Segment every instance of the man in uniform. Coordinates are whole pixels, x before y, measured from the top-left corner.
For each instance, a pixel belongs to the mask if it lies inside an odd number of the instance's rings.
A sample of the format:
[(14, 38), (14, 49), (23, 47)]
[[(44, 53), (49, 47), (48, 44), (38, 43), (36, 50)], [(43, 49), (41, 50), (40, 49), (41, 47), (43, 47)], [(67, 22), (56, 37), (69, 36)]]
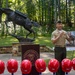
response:
[[(57, 59), (61, 64), (61, 62), (65, 57), (66, 59), (66, 49), (65, 45), (66, 39), (70, 42), (70, 39), (67, 33), (67, 32), (62, 29), (63, 27), (62, 23), (60, 22), (62, 21), (57, 21), (56, 26), (56, 30), (52, 32), (52, 34), (51, 38), (52, 42), (55, 46), (54, 53), (55, 51), (55, 59)], [(66, 74), (62, 71), (61, 66), (60, 67), (57, 73), (55, 74), (58, 75), (64, 75)]]

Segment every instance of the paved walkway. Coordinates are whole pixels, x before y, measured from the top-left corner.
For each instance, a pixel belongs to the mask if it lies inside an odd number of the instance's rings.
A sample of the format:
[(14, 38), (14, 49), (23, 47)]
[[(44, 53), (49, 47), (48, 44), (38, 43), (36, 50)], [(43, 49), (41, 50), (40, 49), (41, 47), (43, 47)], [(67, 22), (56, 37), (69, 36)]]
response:
[[(21, 57), (19, 56), (20, 57), (15, 57), (10, 54), (0, 54), (0, 60), (3, 60), (5, 63), (6, 64), (8, 60), (12, 58), (16, 59), (19, 63), (19, 66), (18, 71), (13, 75), (22, 75), (20, 69)], [(50, 59), (54, 58), (54, 54), (53, 53), (43, 52), (40, 54), (40, 58), (46, 59)], [(49, 72), (48, 68), (46, 68), (46, 71), (41, 74), (44, 75), (53, 75), (53, 73)], [(4, 74), (1, 75), (10, 75), (10, 73), (8, 73), (7, 68), (6, 70), (6, 66), (5, 69)], [(75, 75), (75, 71), (73, 70), (68, 74), (71, 75)]]

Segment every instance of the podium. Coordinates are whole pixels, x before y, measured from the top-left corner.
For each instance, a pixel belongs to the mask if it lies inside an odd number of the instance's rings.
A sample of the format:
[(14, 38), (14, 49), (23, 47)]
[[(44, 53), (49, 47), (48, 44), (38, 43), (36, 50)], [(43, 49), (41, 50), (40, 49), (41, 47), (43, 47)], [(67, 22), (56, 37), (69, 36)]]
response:
[[(31, 61), (32, 63), (32, 69), (30, 74), (27, 75), (39, 75), (39, 74), (36, 70), (35, 66), (35, 62), (39, 57), (40, 59), (40, 46), (37, 44), (23, 44), (25, 45), (21, 45), (22, 56), (22, 60), (27, 59)], [(23, 73), (22, 75), (24, 75)]]

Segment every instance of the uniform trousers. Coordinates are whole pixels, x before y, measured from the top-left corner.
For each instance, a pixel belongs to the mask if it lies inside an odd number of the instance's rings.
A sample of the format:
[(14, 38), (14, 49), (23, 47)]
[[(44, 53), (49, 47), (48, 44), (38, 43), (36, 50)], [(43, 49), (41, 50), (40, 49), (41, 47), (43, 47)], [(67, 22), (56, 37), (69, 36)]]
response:
[[(65, 57), (66, 59), (66, 47), (55, 47), (54, 51), (55, 53), (55, 60), (56, 58), (59, 62), (61, 64), (61, 62)], [(61, 65), (60, 64), (60, 66), (57, 72), (56, 71), (56, 75), (65, 75), (65, 72), (62, 71)]]

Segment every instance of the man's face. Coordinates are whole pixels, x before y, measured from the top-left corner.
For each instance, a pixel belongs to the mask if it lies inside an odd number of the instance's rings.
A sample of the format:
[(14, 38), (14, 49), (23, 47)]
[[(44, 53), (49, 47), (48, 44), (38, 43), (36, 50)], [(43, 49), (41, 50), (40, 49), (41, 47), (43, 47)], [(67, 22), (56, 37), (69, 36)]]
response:
[(61, 30), (63, 27), (62, 23), (57, 23), (56, 25), (57, 29)]

